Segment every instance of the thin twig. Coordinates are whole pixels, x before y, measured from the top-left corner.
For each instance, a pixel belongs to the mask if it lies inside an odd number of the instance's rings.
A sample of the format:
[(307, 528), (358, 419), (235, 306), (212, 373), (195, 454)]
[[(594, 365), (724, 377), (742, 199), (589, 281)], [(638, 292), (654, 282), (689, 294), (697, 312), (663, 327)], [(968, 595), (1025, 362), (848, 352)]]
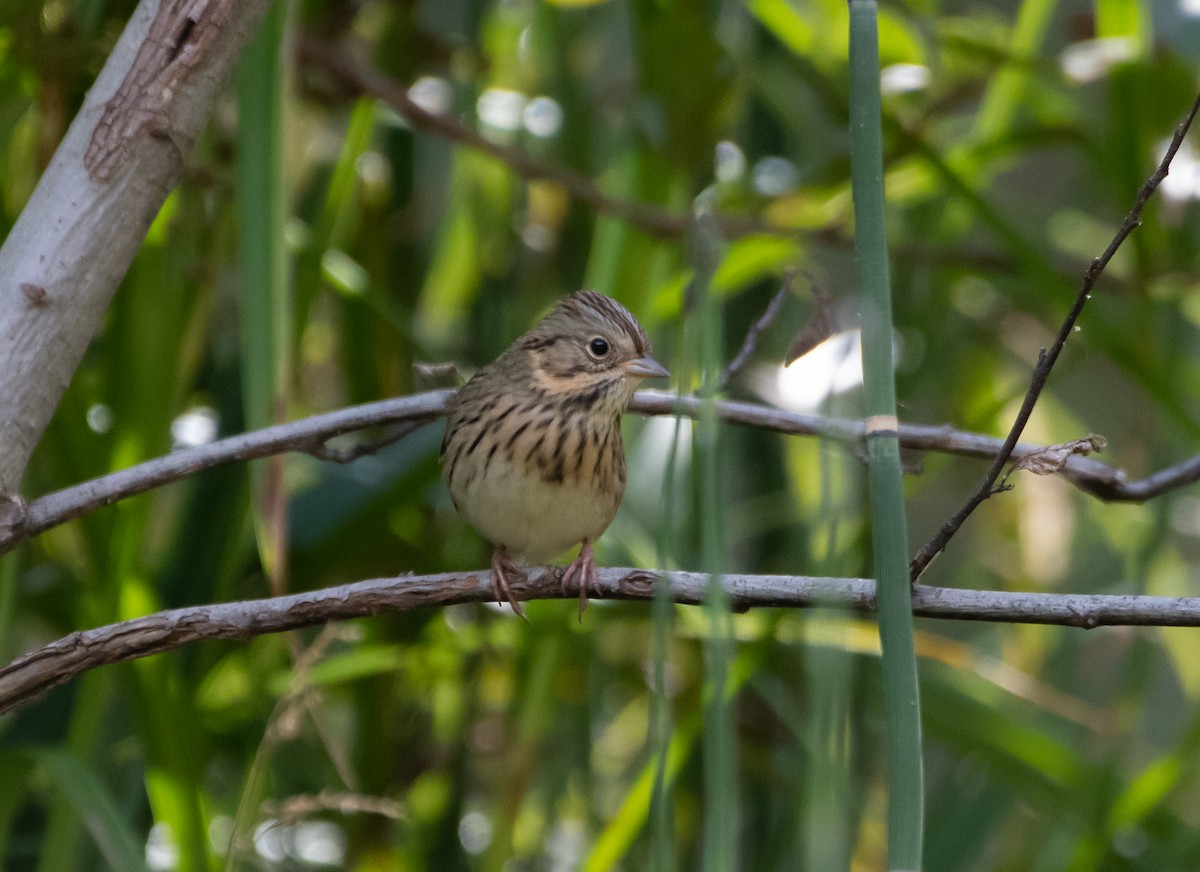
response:
[(291, 796), (282, 801), (267, 801), (262, 804), (261, 811), (263, 816), (275, 820), (275, 825), (285, 826), (320, 814), (333, 813), (345, 816), (356, 814), (374, 815), (393, 820), (403, 820), (406, 816), (403, 805), (392, 798), (343, 791), (323, 790), (315, 794), (304, 794)]
[[(358, 93), (370, 95), (389, 105), (416, 130), (480, 151), (506, 164), (515, 173), (525, 179), (549, 181), (559, 185), (573, 198), (610, 217), (617, 218), (649, 234), (664, 238), (679, 238), (690, 231), (695, 216), (603, 192), (586, 176), (540, 159), (522, 149), (493, 142), (451, 116), (431, 113), (412, 101), (405, 84), (352, 57), (348, 51), (307, 33), (301, 33), (295, 42), (299, 56), (306, 65), (319, 68)], [(853, 238), (841, 227), (803, 228), (780, 225), (751, 216), (728, 214), (713, 215), (723, 237), (732, 238), (754, 234), (806, 239), (841, 251), (853, 249)], [(912, 262), (944, 266), (949, 264), (975, 270), (1010, 274), (1017, 271), (1017, 263), (1004, 253), (986, 250), (962, 250), (911, 242), (898, 244), (893, 251), (897, 257)]]
[(719, 390), (725, 390), (746, 365), (755, 353), (760, 336), (773, 324), (792, 288), (792, 283), (796, 273), (796, 269), (788, 269), (783, 277), (779, 288), (760, 317), (749, 329), (738, 352), (722, 373), (719, 382)]
[[(575, 200), (585, 203), (606, 215), (627, 222), (648, 234), (664, 238), (679, 238), (690, 232), (695, 215), (668, 210), (655, 205), (605, 193), (588, 177), (563, 166), (549, 163), (519, 148), (494, 142), (450, 116), (427, 111), (410, 98), (405, 84), (352, 57), (350, 53), (311, 34), (301, 33), (295, 43), (303, 63), (323, 70), (357, 92), (370, 95), (390, 106), (416, 130), (474, 149), (502, 162), (521, 178), (550, 181), (560, 186)], [(732, 238), (753, 234), (805, 238), (842, 250), (853, 248), (853, 240), (839, 228), (812, 229), (782, 226), (744, 215), (718, 214), (713, 217), (723, 237)], [(1012, 259), (990, 251), (948, 251), (944, 248), (914, 244), (897, 247), (897, 254), (914, 261), (942, 264), (952, 262), (984, 270), (1012, 272)]]
[[(200, 640), (236, 640), (387, 612), (491, 601), (494, 596), (487, 571), (375, 579), (313, 591), (257, 600), (179, 608), (72, 634), (25, 654), (0, 669), (0, 714), (11, 710), (93, 668), (173, 650)], [(1107, 625), (1200, 626), (1200, 599), (1117, 595), (1071, 595), (959, 589), (916, 586), (912, 592), (915, 615), (951, 619), (1064, 625), (1088, 629)], [(732, 607), (743, 611), (753, 607), (831, 607), (869, 612), (875, 609), (875, 583), (864, 579), (729, 574), (721, 579)], [(599, 583), (605, 598), (645, 601), (651, 599), (658, 579), (669, 579), (673, 601), (694, 606), (702, 602), (710, 583), (707, 574), (620, 568), (599, 569)], [(549, 570), (512, 585), (519, 600), (574, 598), (574, 592), (564, 593), (558, 575)]]
[[(455, 391), (443, 389), (343, 409), (219, 440), (210, 444), (182, 450), (30, 500), (16, 499), (7, 524), (0, 528), (0, 555), (52, 528), (113, 503), (189, 477), (209, 469), (286, 452), (294, 452), (351, 460), (352, 450), (340, 453), (323, 447), (329, 439), (358, 430), (389, 424), (404, 424), (412, 429), (441, 417)], [(1072, 457), (1061, 473), (1078, 488), (1103, 500), (1115, 502), (1142, 502), (1200, 480), (1200, 459), (1200, 454), (1139, 480), (1128, 480), (1124, 472), (1090, 458)], [(791, 435), (814, 436), (851, 444), (860, 444), (864, 434), (861, 420), (805, 415), (747, 402), (716, 400), (713, 407), (721, 420)], [(938, 426), (900, 424), (900, 444), (908, 449), (979, 458), (993, 458), (1002, 445), (998, 438)], [(697, 417), (701, 400), (662, 391), (639, 391), (635, 396), (630, 410), (647, 415)], [(1040, 450), (1043, 446), (1019, 443), (1011, 454), (1015, 459)]]
[(370, 456), (398, 442), (411, 433), (428, 423), (428, 418), (402, 422), (391, 429), (387, 434), (369, 442), (356, 443), (346, 448), (337, 448), (329, 445), (327, 438), (315, 438), (305, 445), (298, 445), (296, 449), (319, 459), (342, 464), (346, 464), (365, 456)]
[(1011, 457), (1043, 388), (1100, 276), (1124, 241), (1140, 223), (1140, 216), (1144, 207), (1168, 173), (1170, 165), (1200, 108), (1199, 94), (1187, 116), (1177, 129), (1163, 158), (1154, 172), (1139, 189), (1133, 205), (1121, 226), (1101, 256), (1092, 261), (1085, 274), (1078, 294), (1052, 345), (1041, 351), (1032, 375), (1030, 385), (1020, 410), (1003, 444), (980, 483), (956, 513), (948, 519), (936, 535), (914, 556), (910, 568), (911, 579), (915, 582), (939, 553), (943, 550), (965, 521), (979, 505), (994, 494), (1011, 486), (996, 487), (996, 482)]

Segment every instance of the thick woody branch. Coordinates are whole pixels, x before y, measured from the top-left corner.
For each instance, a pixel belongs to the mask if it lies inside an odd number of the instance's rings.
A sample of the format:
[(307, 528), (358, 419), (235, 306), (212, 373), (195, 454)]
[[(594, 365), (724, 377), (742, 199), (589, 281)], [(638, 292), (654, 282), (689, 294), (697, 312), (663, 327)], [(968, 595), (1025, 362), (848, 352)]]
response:
[[(26, 464), (148, 228), (183, 169), (184, 159), (209, 115), (219, 89), (270, 4), (270, 0), (142, 0), (0, 251), (0, 408), (0, 494), (14, 495)], [(19, 501), (8, 501), (8, 514), (19, 514)]]
[[(167, 651), (201, 640), (235, 640), (393, 611), (490, 601), (493, 596), (488, 572), (454, 573), (369, 580), (315, 591), (265, 599), (176, 609), (72, 634), (18, 658), (0, 670), (0, 713), (11, 710), (91, 669)], [(1200, 626), (1200, 598), (1022, 593), (917, 586), (913, 590), (913, 613), (924, 617), (1065, 625), (1084, 629), (1113, 625)], [(732, 608), (743, 611), (755, 607), (826, 607), (871, 612), (875, 609), (875, 586), (872, 580), (755, 575), (729, 575), (722, 578)], [(702, 603), (708, 583), (706, 574), (611, 568), (598, 571), (604, 598), (649, 601), (660, 578), (669, 580), (675, 602), (692, 605)], [(559, 573), (553, 568), (512, 585), (520, 600), (575, 598), (562, 592)]]
[[(441, 417), (454, 391), (445, 389), (352, 407), (231, 437), (204, 446), (183, 450), (40, 497), (26, 504), (8, 524), (0, 528), (0, 555), (33, 536), (101, 507), (219, 466), (287, 452), (304, 452), (326, 460), (350, 461), (379, 447), (381, 443), (367, 443), (340, 450), (327, 445), (330, 439), (370, 427), (393, 426), (405, 432)], [(1086, 457), (1071, 457), (1062, 474), (1081, 489), (1104, 500), (1140, 502), (1200, 480), (1199, 455), (1141, 480), (1128, 480), (1123, 471)], [(861, 420), (804, 415), (746, 402), (722, 400), (715, 402), (716, 414), (726, 421), (788, 434), (814, 436), (850, 443), (860, 443), (864, 433)], [(983, 458), (993, 457), (1003, 443), (997, 438), (936, 426), (900, 425), (900, 440), (904, 448)], [(701, 407), (699, 399), (658, 391), (640, 391), (630, 407), (641, 414), (697, 416)], [(1042, 447), (1018, 443), (1011, 456), (1018, 459)], [(385, 441), (388, 445), (398, 435), (394, 432)]]

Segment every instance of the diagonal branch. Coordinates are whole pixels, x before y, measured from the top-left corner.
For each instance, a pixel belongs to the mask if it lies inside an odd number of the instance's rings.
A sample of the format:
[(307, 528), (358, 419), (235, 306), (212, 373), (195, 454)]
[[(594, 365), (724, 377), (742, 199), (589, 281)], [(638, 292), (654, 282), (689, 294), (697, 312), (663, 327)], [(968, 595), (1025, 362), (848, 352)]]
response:
[(1169, 167), (1184, 139), (1200, 107), (1199, 94), (1184, 121), (1179, 125), (1165, 154), (1154, 172), (1141, 187), (1127, 216), (1104, 252), (1089, 265), (1074, 302), (1052, 345), (1040, 352), (1038, 361), (1033, 371), (1029, 388), (1020, 410), (1003, 444), (980, 483), (956, 513), (947, 520), (937, 534), (914, 556), (910, 568), (911, 579), (915, 582), (978, 506), (1005, 487), (997, 488), (996, 483), (1010, 459), (1053, 368), (1060, 355), (1100, 276), (1127, 237), (1141, 224), (1140, 217), (1145, 206), (1169, 171)]
[[(392, 107), (416, 129), (436, 136), (447, 141), (465, 145), (499, 160), (523, 178), (550, 180), (562, 186), (574, 199), (587, 204), (606, 214), (625, 220), (650, 234), (662, 237), (679, 237), (687, 232), (692, 222), (692, 216), (637, 201), (609, 195), (597, 188), (588, 177), (562, 166), (551, 165), (521, 149), (493, 141), (449, 116), (428, 111), (412, 100), (404, 84), (372, 67), (358, 62), (346, 52), (302, 33), (296, 42), (304, 63), (321, 67), (361, 92), (371, 95)], [(732, 231), (793, 234), (795, 231), (728, 216), (724, 229)]]
[(0, 494), (7, 497), (4, 523), (19, 515), (19, 501), (12, 499), (30, 456), (155, 215), (182, 172), (184, 160), (209, 115), (221, 87), (270, 4), (269, 0), (143, 0), (137, 7), (28, 202), (0, 249), (0, 336)]
[(758, 343), (763, 333), (770, 329), (781, 309), (783, 304), (792, 291), (792, 284), (796, 273), (796, 269), (788, 269), (783, 277), (779, 288), (758, 320), (754, 322), (746, 333), (739, 351), (722, 372), (718, 385), (720, 391), (724, 392), (750, 361), (756, 352)]
[[(297, 52), (305, 65), (319, 68), (358, 93), (369, 95), (390, 106), (416, 130), (479, 151), (505, 164), (512, 172), (525, 179), (549, 181), (562, 187), (572, 198), (604, 214), (626, 222), (644, 232), (662, 238), (679, 238), (690, 231), (695, 217), (692, 213), (669, 210), (649, 203), (609, 194), (600, 189), (590, 177), (564, 166), (548, 162), (520, 148), (492, 141), (453, 117), (427, 111), (410, 98), (406, 84), (353, 57), (346, 49), (332, 45), (312, 34), (300, 32), (296, 39)], [(854, 242), (843, 230), (833, 227), (820, 229), (791, 227), (744, 215), (724, 213), (712, 216), (722, 235), (730, 238), (752, 234), (807, 238), (840, 250), (850, 249)], [(1007, 272), (1013, 269), (1012, 261), (1004, 255), (987, 251), (948, 251), (944, 248), (911, 243), (896, 247), (896, 252), (911, 260), (939, 264), (952, 261), (977, 269)]]
[(0, 554), (6, 553), (23, 541), (103, 506), (191, 476), (199, 472), (236, 462), (243, 462), (291, 451), (310, 453), (326, 459), (352, 459), (364, 452), (338, 452), (325, 445), (329, 440), (347, 433), (378, 425), (398, 422), (421, 423), (434, 420), (442, 415), (454, 390), (438, 390), (412, 396), (361, 405), (237, 435), (193, 449), (183, 450), (43, 496), (28, 503), (16, 521), (0, 529)]
[[(175, 609), (71, 634), (26, 654), (0, 668), (0, 713), (9, 711), (93, 668), (176, 649), (200, 640), (235, 640), (389, 612), (490, 601), (493, 595), (488, 572), (475, 572), (374, 579), (313, 591), (264, 599)], [(1068, 595), (937, 588), (919, 585), (913, 588), (914, 614), (935, 618), (1062, 625), (1087, 629), (1115, 625), (1200, 626), (1200, 598), (1104, 595)], [(729, 575), (721, 577), (732, 607), (738, 611), (756, 607), (828, 607), (870, 612), (875, 609), (875, 583), (865, 579), (751, 575)], [(605, 598), (646, 601), (653, 597), (656, 581), (668, 578), (677, 604), (701, 604), (709, 585), (707, 574), (620, 568), (600, 569), (598, 578)], [(513, 585), (514, 593), (522, 600), (564, 598), (559, 574), (552, 569)]]

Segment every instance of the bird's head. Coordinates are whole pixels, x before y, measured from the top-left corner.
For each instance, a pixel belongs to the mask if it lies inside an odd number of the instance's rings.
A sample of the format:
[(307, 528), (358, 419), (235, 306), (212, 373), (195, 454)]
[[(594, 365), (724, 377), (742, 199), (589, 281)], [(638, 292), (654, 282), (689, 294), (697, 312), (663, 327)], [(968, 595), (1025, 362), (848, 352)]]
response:
[(651, 356), (651, 346), (641, 325), (625, 307), (608, 297), (584, 289), (567, 296), (536, 326), (517, 343), (528, 354), (533, 383), (540, 392), (583, 405), (599, 405), (618, 413), (623, 410), (643, 378), (669, 376), (669, 372)]

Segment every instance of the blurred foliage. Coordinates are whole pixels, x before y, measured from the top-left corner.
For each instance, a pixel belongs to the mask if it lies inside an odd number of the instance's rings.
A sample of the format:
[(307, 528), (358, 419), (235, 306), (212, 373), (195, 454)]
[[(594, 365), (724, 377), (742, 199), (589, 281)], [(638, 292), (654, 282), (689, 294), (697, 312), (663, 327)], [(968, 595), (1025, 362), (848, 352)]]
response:
[[(529, 625), (482, 605), (391, 616), (243, 644), (213, 643), (93, 672), (0, 720), (0, 868), (5, 870), (176, 869), (701, 869), (706, 806), (734, 813), (740, 869), (881, 869), (886, 805), (877, 640), (871, 621), (822, 611), (739, 614), (726, 678), (737, 764), (724, 796), (705, 793), (705, 615), (677, 607), (660, 637), (644, 604), (593, 603), (580, 625), (572, 603), (531, 603)], [(392, 109), (355, 96), (327, 71), (286, 57), (278, 164), (286, 212), (272, 238), (284, 247), (290, 298), (253, 302), (239, 221), (271, 213), (238, 160), (260, 115), (241, 118), (232, 83), (127, 276), (25, 478), (28, 498), (266, 419), (262, 372), (276, 372), (288, 418), (432, 386), (413, 363), (455, 360), (465, 373), (492, 358), (561, 294), (585, 284), (629, 304), (687, 390), (703, 370), (700, 334), (690, 327), (696, 240), (659, 237), (570, 199), (553, 181), (527, 182), (495, 159), (410, 129)], [(881, 10), (887, 176), (902, 413), (907, 420), (1003, 434), (1089, 259), (1101, 252), (1198, 88), (1200, 26), (1194, 3), (899, 0)], [(695, 208), (794, 229), (724, 240), (711, 282), (726, 361), (793, 265), (832, 292), (839, 330), (856, 326), (847, 145), (845, 0), (504, 0), (307, 0), (292, 7), (285, 37), (358, 44), (375, 65), (466, 126), (592, 178), (601, 191), (684, 214)], [(919, 621), (927, 752), (928, 870), (1195, 870), (1200, 859), (1200, 665), (1195, 630), (1096, 630)], [(1200, 437), (1198, 146), (1187, 145), (1165, 188), (1101, 283), (1038, 408), (1026, 438), (1049, 442), (1105, 433), (1109, 460), (1137, 477), (1197, 453)], [(263, 476), (234, 466), (116, 505), (48, 533), (0, 561), (0, 657), (5, 661), (69, 632), (169, 607), (267, 595)], [(666, 420), (627, 422), (632, 476), (623, 511), (597, 548), (604, 564), (704, 568), (707, 558), (700, 469), (720, 469), (722, 564), (738, 571), (857, 576), (869, 573), (860, 460), (838, 446), (723, 426), (716, 463), (691, 464), (689, 428)], [(1189, 488), (1141, 506), (1100, 504), (1056, 480), (1019, 476), (1016, 491), (987, 503), (927, 575), (930, 583), (987, 588), (1184, 595), (1200, 572), (1200, 501)], [(489, 547), (456, 517), (438, 480), (439, 423), (348, 467), (288, 457), (288, 565), (271, 573), (298, 590), (379, 575), (485, 566)], [(129, 0), (8, 0), (0, 6), (0, 234), (10, 228), (134, 6)], [(732, 395), (855, 415), (861, 399), (837, 354), (811, 354), (784, 380), (774, 364), (815, 307), (802, 279)], [(930, 455), (908, 480), (911, 535), (926, 539), (982, 474), (978, 462)], [(290, 316), (290, 337), (248, 360), (264, 322)], [(654, 773), (669, 786), (667, 813), (651, 818)], [(661, 642), (665, 708), (651, 691)]]

